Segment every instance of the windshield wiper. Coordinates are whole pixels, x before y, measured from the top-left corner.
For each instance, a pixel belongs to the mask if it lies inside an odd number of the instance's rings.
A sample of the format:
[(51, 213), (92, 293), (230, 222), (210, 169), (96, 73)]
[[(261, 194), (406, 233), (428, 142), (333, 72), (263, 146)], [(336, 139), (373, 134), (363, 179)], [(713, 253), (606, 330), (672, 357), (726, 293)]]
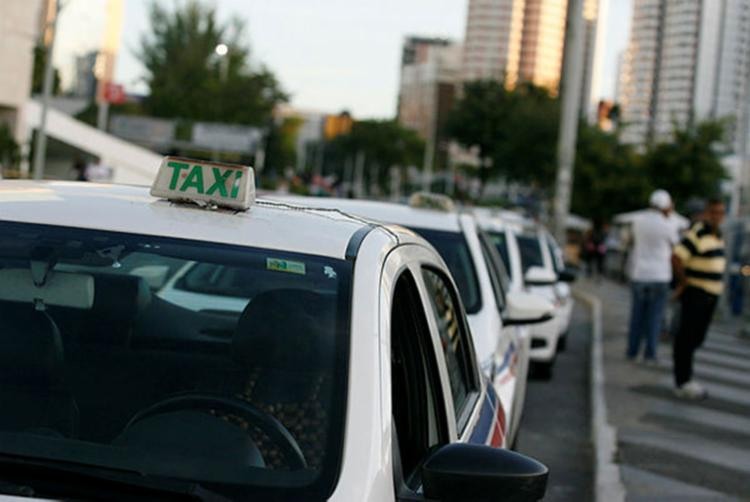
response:
[(69, 497), (88, 499), (130, 498), (139, 500), (151, 498), (161, 500), (196, 500), (208, 502), (224, 502), (230, 500), (225, 496), (207, 489), (195, 482), (153, 477), (131, 470), (112, 469), (24, 456), (13, 456), (5, 454), (0, 456), (0, 493), (5, 494), (30, 497), (36, 496)]

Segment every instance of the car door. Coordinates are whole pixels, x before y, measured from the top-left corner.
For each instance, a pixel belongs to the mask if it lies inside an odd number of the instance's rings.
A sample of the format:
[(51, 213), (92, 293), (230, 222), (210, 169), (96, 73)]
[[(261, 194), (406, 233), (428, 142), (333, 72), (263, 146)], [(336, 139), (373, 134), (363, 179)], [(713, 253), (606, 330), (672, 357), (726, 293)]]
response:
[(445, 271), (429, 264), (422, 264), (421, 269), (421, 277), (426, 295), (431, 326), (439, 338), (438, 361), (442, 358), (443, 362), (440, 368), (447, 373), (450, 390), (450, 401), (453, 405), (453, 414), (455, 418), (457, 439), (462, 442), (486, 444), (498, 447), (503, 446), (505, 441), (506, 419), (504, 408), (492, 386), (478, 367), (468, 324), (456, 290)]

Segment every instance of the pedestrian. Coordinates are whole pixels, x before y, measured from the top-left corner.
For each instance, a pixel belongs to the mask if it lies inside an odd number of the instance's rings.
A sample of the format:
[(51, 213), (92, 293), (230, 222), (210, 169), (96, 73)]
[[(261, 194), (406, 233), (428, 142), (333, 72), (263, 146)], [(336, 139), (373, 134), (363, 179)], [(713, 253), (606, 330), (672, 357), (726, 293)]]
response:
[(723, 288), (723, 276), (726, 265), (724, 242), (720, 228), (725, 216), (725, 204), (719, 199), (711, 199), (707, 202), (703, 219), (691, 227), (674, 251), (672, 261), (677, 282), (676, 296), (680, 297), (681, 305), (680, 326), (673, 342), (673, 350), (675, 393), (678, 397), (688, 399), (702, 399), (707, 397), (707, 391), (693, 379), (693, 361), (694, 353), (703, 343), (717, 303)]
[(607, 231), (606, 227), (601, 221), (597, 219), (590, 230), (585, 235), (583, 247), (583, 254), (586, 262), (587, 274), (590, 277), (601, 278), (604, 274), (604, 263), (606, 255), (606, 245)]
[(672, 206), (671, 196), (664, 190), (655, 190), (649, 198), (650, 208), (637, 215), (632, 222), (631, 230), (632, 248), (630, 256), (631, 262), (631, 312), (626, 357), (632, 361), (636, 361), (645, 340), (644, 362), (648, 364), (657, 364), (657, 345), (672, 277), (671, 259), (673, 247), (678, 241), (677, 232), (669, 217)]
[(76, 156), (73, 164), (73, 168), (76, 177), (76, 181), (88, 181), (86, 170), (87, 170), (87, 165), (85, 161), (80, 156)]

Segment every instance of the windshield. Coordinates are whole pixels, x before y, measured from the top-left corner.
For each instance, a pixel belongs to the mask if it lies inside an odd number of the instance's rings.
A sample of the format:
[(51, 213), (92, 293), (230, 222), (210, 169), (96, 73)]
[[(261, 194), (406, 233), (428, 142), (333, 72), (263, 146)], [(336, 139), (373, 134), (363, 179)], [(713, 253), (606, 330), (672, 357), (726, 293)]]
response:
[(142, 475), (195, 481), (219, 492), (271, 494), (273, 486), (291, 499), (326, 498), (337, 476), (343, 429), (348, 343), (351, 266), (347, 261), (269, 250), (110, 232), (0, 222), (0, 403), (0, 453), (137, 472)]
[(413, 230), (417, 232), (433, 245), (447, 265), (455, 281), (466, 312), (470, 314), (478, 312), (481, 307), (481, 298), (476, 274), (471, 254), (463, 234), (459, 232), (440, 231), (415, 228)]
[(521, 262), (524, 273), (532, 266), (544, 267), (544, 263), (542, 251), (539, 238), (537, 234), (518, 234), (517, 240), (521, 257)]

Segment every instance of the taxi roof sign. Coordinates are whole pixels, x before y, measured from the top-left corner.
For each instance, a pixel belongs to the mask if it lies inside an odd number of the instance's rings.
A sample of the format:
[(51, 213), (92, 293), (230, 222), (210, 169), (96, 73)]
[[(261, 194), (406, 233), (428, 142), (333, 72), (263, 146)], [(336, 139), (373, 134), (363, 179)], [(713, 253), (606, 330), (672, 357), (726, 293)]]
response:
[(254, 170), (248, 166), (196, 160), (187, 158), (167, 156), (163, 158), (150, 192), (151, 196), (177, 201), (190, 201), (202, 204), (212, 204), (218, 206), (246, 210), (254, 203), (255, 197)]

